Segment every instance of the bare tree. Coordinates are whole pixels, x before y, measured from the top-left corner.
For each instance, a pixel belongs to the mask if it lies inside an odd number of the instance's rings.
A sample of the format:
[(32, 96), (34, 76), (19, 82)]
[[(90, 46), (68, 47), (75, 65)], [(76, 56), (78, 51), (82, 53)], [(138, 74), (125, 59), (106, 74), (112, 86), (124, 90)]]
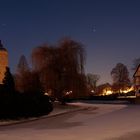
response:
[(83, 45), (80, 43), (70, 39), (66, 38), (62, 40), (61, 40), (59, 44), (58, 43), (58, 47), (60, 50), (60, 61), (62, 62), (63, 70), (62, 72), (63, 76), (62, 76), (63, 78), (62, 83), (64, 83), (63, 86), (65, 83), (66, 90), (72, 90), (73, 92), (73, 97), (81, 97), (85, 95), (86, 85), (86, 78), (84, 74), (85, 55), (85, 51)]
[(91, 89), (95, 90), (97, 85), (98, 80), (99, 82), (100, 76), (96, 74), (94, 74), (88, 73), (87, 76), (87, 83), (90, 89)]
[(119, 88), (119, 93), (120, 91), (120, 90), (126, 88), (124, 87), (130, 85), (129, 73), (127, 68), (124, 64), (120, 63), (116, 63), (118, 64), (112, 69), (111, 74), (113, 80), (113, 84), (118, 86), (114, 86)]
[[(82, 44), (73, 40), (66, 38), (62, 40), (61, 40), (59, 44), (58, 45), (58, 46), (61, 50), (62, 54), (61, 52), (63, 58), (66, 58), (63, 60), (66, 68), (67, 65), (69, 65), (68, 68), (72, 71), (74, 71), (78, 73), (82, 73), (80, 74), (84, 73), (85, 56), (85, 52), (84, 48)], [(71, 65), (73, 66), (75, 67), (71, 67)]]
[(46, 90), (52, 90), (52, 92), (53, 96), (54, 96), (60, 100), (65, 96), (65, 92), (64, 91), (72, 90), (74, 94), (76, 89), (77, 92), (77, 88), (80, 92), (80, 87), (82, 91), (82, 87), (80, 85), (84, 87), (81, 83), (81, 81), (85, 82), (84, 79), (84, 61), (85, 59), (83, 46), (79, 43), (75, 41), (69, 39), (65, 39), (61, 41), (55, 46), (51, 46), (46, 44), (38, 47), (33, 50), (32, 55), (32, 62), (34, 70), (34, 71), (38, 71), (40, 74), (41, 80), (43, 85)]

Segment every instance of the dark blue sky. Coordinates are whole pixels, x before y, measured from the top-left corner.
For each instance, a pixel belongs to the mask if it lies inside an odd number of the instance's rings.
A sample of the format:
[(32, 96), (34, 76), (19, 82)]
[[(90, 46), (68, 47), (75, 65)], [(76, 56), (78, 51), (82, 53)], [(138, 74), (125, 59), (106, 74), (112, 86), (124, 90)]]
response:
[(32, 49), (37, 46), (46, 42), (54, 44), (59, 40), (65, 36), (70, 37), (75, 40), (82, 42), (85, 46), (87, 53), (86, 72), (90, 72), (101, 75), (100, 83), (111, 82), (110, 72), (115, 65), (119, 62), (126, 64), (131, 73), (130, 69), (132, 66), (132, 60), (136, 58), (140, 57), (140, 4), (139, 0), (0, 0), (0, 38), (5, 46), (9, 52), (9, 64), (11, 68), (12, 72), (14, 72), (20, 56), (23, 54), (29, 59)]

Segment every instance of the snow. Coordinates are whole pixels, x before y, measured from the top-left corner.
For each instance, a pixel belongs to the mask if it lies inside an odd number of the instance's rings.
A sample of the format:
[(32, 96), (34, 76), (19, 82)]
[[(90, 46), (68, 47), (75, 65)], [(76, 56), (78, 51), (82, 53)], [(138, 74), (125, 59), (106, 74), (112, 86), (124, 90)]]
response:
[(38, 120), (28, 122), (20, 124), (16, 124), (7, 126), (1, 126), (0, 129), (0, 140), (55, 140), (108, 140), (131, 140), (139, 140), (135, 138), (139, 136), (140, 136), (139, 132), (140, 128), (140, 105), (136, 105), (114, 104), (99, 104), (77, 103), (73, 103), (71, 104), (75, 105), (86, 108), (87, 109), (79, 110), (69, 113), (65, 113), (65, 114), (52, 117), (47, 117), (41, 118)]

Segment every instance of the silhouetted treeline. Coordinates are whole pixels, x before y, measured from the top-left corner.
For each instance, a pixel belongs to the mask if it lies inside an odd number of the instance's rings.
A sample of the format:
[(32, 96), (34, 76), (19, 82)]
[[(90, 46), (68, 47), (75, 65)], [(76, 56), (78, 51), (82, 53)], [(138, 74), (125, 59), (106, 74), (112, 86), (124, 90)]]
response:
[(26, 58), (23, 56), (21, 56), (17, 69), (17, 71), (15, 75), (16, 87), (17, 90), (22, 93), (33, 94), (37, 91), (37, 93), (47, 93), (54, 99), (56, 99), (62, 103), (65, 103), (65, 98), (69, 96), (72, 98), (77, 98), (86, 96), (86, 77), (84, 73), (85, 56), (85, 52), (84, 48), (82, 44), (73, 40), (65, 38), (55, 45), (54, 46), (47, 44), (39, 46), (33, 49), (31, 57), (32, 59), (32, 68), (29, 68)]
[(34, 90), (34, 93), (28, 94), (22, 93), (18, 91), (17, 90), (16, 92), (14, 79), (11, 73), (9, 68), (7, 67), (6, 69), (5, 76), (3, 80), (3, 84), (1, 85), (0, 86), (0, 119), (14, 119), (31, 117), (40, 116), (46, 114), (47, 114), (52, 111), (53, 107), (49, 97), (42, 94), (37, 90)]
[[(6, 67), (6, 71), (3, 83), (0, 88), (0, 117), (1, 119), (5, 118), (10, 119), (10, 118), (14, 119), (24, 117), (41, 116), (39, 115), (48, 114), (53, 108), (52, 104), (49, 99), (59, 100), (63, 104), (65, 104), (66, 98), (82, 98), (86, 96), (87, 87), (86, 84), (86, 77), (84, 72), (85, 56), (85, 51), (83, 45), (80, 43), (70, 39), (64, 39), (57, 44), (53, 46), (47, 44), (39, 46), (33, 49), (31, 57), (32, 59), (32, 68), (29, 67), (26, 59), (24, 55), (22, 55), (19, 61), (16, 72), (14, 76), (10, 73), (10, 69)], [(46, 96), (47, 93), (50, 96)]]

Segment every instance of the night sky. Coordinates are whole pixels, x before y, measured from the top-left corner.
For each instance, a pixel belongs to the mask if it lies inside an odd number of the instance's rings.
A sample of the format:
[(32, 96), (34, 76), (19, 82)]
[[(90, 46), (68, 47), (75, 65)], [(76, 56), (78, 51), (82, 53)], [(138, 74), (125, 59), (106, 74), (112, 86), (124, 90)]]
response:
[(128, 66), (130, 73), (132, 73), (131, 68), (133, 59), (140, 57), (140, 0), (0, 0), (0, 38), (7, 49), (9, 53), (9, 65), (13, 74), (17, 64), (21, 55), (24, 54), (30, 62), (30, 55), (33, 48), (41, 44), (47, 43), (54, 44), (59, 40), (65, 37), (69, 37), (85, 45), (86, 53), (87, 57), (86, 64), (86, 73), (90, 72), (101, 76), (100, 83), (108, 82), (112, 82), (111, 78), (110, 73), (117, 63), (120, 62)]

